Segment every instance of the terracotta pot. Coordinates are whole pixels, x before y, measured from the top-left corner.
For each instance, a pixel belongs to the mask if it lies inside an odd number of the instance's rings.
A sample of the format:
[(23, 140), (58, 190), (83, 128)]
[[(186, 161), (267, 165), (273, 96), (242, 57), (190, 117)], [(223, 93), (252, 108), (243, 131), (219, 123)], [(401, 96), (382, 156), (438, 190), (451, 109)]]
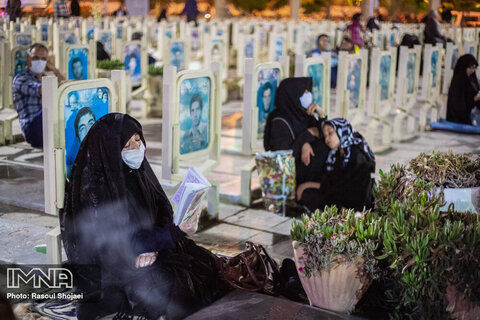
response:
[(300, 279), (311, 305), (322, 308), (338, 312), (347, 313), (353, 310), (356, 304), (361, 298), (371, 284), (372, 280), (364, 271), (364, 259), (359, 257), (352, 261), (347, 261), (343, 255), (339, 255), (334, 258), (337, 262), (310, 276), (311, 277), (307, 277), (304, 270), (303, 245), (296, 247), (298, 243), (294, 240), (293, 245), (295, 262)]

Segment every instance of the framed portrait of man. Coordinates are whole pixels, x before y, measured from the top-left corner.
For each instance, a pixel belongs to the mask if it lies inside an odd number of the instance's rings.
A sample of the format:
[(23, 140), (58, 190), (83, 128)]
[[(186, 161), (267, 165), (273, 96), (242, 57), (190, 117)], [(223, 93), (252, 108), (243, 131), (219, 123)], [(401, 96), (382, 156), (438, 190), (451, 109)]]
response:
[(254, 58), (254, 52), (255, 38), (253, 37), (245, 37), (244, 44), (244, 58)]
[(89, 78), (88, 69), (89, 61), (88, 57), (89, 53), (87, 48), (73, 48), (68, 50), (68, 74), (67, 79), (72, 80), (85, 80)]
[(123, 33), (124, 29), (123, 25), (119, 24), (121, 25), (117, 25), (115, 31), (116, 29), (116, 39), (123, 39), (124, 31)]
[(439, 57), (439, 53), (438, 50), (433, 50), (431, 56), (431, 65), (432, 83), (432, 88), (435, 88), (437, 85), (438, 68), (437, 67)]
[(183, 41), (176, 41), (171, 43), (170, 52), (170, 57), (171, 65), (177, 67), (177, 71), (181, 71), (185, 69), (185, 45)]
[(211, 113), (211, 104), (213, 103), (212, 90), (212, 79), (209, 77), (197, 77), (180, 80), (178, 96), (178, 118), (180, 130), (179, 137), (180, 155), (185, 155), (208, 149), (211, 140), (211, 132), (213, 124), (211, 120), (213, 115)]
[(384, 101), (389, 99), (390, 79), (391, 65), (392, 57), (389, 55), (383, 55), (380, 59), (379, 83), (380, 85), (380, 101)]
[(141, 83), (142, 68), (141, 57), (141, 44), (127, 44), (124, 48), (124, 58), (125, 70), (129, 71), (131, 75), (133, 85), (137, 85)]
[(27, 53), (27, 49), (17, 48), (14, 52), (13, 57), (14, 55), (13, 71), (13, 75), (15, 76), (20, 73), (23, 72), (26, 66)]
[(257, 74), (257, 94), (256, 105), (258, 109), (258, 139), (263, 138), (264, 130), (267, 118), (271, 111), (273, 111), (274, 105), (274, 99), (276, 90), (279, 84), (280, 76), (280, 70), (281, 69), (277, 68), (260, 69)]
[(68, 92), (64, 101), (64, 114), (65, 136), (65, 158), (67, 179), (70, 175), (70, 172), (73, 165), (81, 143), (94, 123), (103, 116), (109, 113), (111, 100), (109, 88), (104, 87), (95, 88), (72, 91)]
[(47, 42), (49, 39), (48, 34), (49, 36), (49, 24), (47, 23), (48, 24), (43, 24), (40, 26), (41, 30), (41, 41), (43, 42)]
[(347, 88), (349, 91), (349, 109), (357, 109), (359, 106), (360, 84), (362, 61), (361, 59), (353, 59), (348, 62), (347, 84)]
[(417, 58), (416, 57), (416, 53), (414, 52), (410, 52), (409, 54), (408, 52), (407, 68), (407, 72), (406, 76), (407, 80), (407, 94), (413, 94), (414, 92), (415, 77), (416, 63)]

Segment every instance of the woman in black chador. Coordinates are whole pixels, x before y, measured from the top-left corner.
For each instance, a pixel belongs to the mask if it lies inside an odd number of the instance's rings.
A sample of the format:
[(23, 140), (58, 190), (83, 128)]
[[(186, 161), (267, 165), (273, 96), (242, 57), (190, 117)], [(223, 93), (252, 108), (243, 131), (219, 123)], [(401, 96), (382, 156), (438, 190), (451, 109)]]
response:
[(224, 286), (217, 277), (217, 266), (216, 257), (208, 251), (198, 246), (183, 233), (172, 221), (173, 212), (170, 203), (145, 157), (145, 142), (140, 124), (128, 115), (113, 113), (103, 117), (93, 125), (81, 145), (66, 188), (64, 209), (60, 214), (62, 237), (69, 262), (75, 265), (86, 264), (98, 266), (102, 272), (99, 277), (78, 267), (74, 276), (78, 288), (88, 293), (86, 297), (95, 297), (77, 305), (77, 318), (82, 319), (91, 319), (116, 312), (139, 315), (152, 319), (165, 315), (169, 319), (181, 319), (217, 299), (224, 292)]
[(319, 106), (312, 102), (312, 78), (308, 77), (301, 78), (288, 78), (283, 80), (277, 89), (274, 102), (275, 108), (268, 116), (264, 133), (264, 147), (266, 151), (287, 150), (293, 150), (293, 154), (296, 160), (296, 181), (297, 185), (301, 184), (307, 181), (320, 181), (322, 169), (328, 153), (328, 149), (325, 144), (321, 135), (321, 125), (325, 118), (316, 119), (314, 116), (315, 113), (323, 117), (323, 113)]
[(349, 209), (362, 210), (364, 207), (368, 209), (372, 207), (373, 201), (372, 194), (373, 180), (370, 175), (375, 171), (375, 160), (374, 155), (366, 142), (360, 134), (353, 129), (348, 121), (340, 118), (325, 121), (322, 125), (322, 130), (326, 145), (330, 148), (320, 182), (307, 182), (297, 187), (297, 200), (299, 200), (311, 210), (322, 209), (327, 205), (335, 205), (339, 208), (343, 207)]
[(447, 120), (458, 123), (472, 125), (471, 112), (475, 106), (480, 107), (480, 88), (475, 71), (479, 64), (472, 54), (466, 54), (459, 58), (455, 66), (448, 94), (447, 109)]

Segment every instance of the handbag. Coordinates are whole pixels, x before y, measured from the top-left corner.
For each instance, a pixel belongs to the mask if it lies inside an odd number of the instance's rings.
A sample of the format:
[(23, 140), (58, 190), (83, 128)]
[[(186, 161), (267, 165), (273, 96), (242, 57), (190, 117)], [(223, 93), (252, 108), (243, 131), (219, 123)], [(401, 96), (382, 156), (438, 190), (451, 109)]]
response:
[(229, 284), (233, 288), (239, 289), (252, 292), (262, 292), (271, 295), (279, 295), (279, 290), (280, 272), (277, 264), (268, 254), (262, 245), (258, 245), (251, 242), (247, 241), (245, 251), (231, 258), (220, 258), (219, 277)]

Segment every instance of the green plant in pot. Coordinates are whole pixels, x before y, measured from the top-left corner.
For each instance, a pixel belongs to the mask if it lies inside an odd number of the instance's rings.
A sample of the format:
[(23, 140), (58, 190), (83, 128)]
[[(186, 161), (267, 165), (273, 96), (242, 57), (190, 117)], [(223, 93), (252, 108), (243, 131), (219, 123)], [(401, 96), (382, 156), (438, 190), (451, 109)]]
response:
[[(375, 190), (376, 204), (375, 212), (380, 216), (382, 226), (379, 238), (382, 242), (380, 246), (382, 253), (378, 255), (384, 289), (376, 293), (380, 305), (388, 310), (389, 317), (393, 319), (478, 319), (480, 311), (480, 215), (454, 211), (454, 206), (450, 205), (446, 210), (441, 210), (444, 204), (443, 195), (434, 184), (416, 176), (425, 176), (419, 169), (412, 170), (401, 166), (392, 166), (390, 172), (386, 173), (381, 172), (381, 177)], [(436, 175), (442, 175), (442, 166), (429, 172)], [(424, 158), (421, 163), (428, 163), (431, 159)], [(433, 182), (432, 176), (428, 179)]]
[(378, 277), (374, 252), (377, 247), (379, 233), (381, 232), (380, 222), (372, 212), (355, 212), (351, 210), (338, 210), (335, 206), (326, 207), (322, 213), (318, 210), (310, 216), (302, 215), (301, 219), (292, 221), (291, 236), (293, 243), (295, 261), (300, 279), (312, 305), (334, 311), (346, 313), (352, 311), (358, 301), (371, 284), (372, 280)]

